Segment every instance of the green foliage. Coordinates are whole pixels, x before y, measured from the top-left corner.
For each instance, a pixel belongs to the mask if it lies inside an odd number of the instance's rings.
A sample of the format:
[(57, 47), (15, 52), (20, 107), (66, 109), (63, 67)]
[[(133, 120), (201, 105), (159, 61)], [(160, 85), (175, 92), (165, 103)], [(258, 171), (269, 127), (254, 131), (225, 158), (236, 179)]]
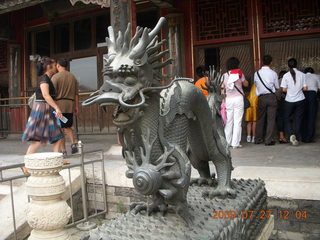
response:
[(127, 208), (126, 207), (122, 201), (118, 201), (120, 202), (117, 202), (117, 212), (123, 214), (127, 212)]

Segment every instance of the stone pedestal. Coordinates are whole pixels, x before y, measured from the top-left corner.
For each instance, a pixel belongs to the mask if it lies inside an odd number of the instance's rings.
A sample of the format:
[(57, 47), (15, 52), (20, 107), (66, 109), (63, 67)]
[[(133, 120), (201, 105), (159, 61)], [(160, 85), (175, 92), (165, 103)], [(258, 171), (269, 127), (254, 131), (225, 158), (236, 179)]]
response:
[(131, 214), (130, 212), (104, 224), (98, 228), (91, 231), (82, 237), (83, 240), (142, 240), (196, 240), (204, 239), (217, 240), (265, 240), (269, 238), (273, 228), (273, 217), (272, 212), (267, 210), (267, 193), (262, 180), (233, 180), (232, 185), (237, 194), (236, 198), (221, 199), (217, 197), (212, 199), (202, 197), (204, 190), (212, 190), (212, 187), (200, 187), (190, 186), (187, 196), (189, 208), (189, 213), (194, 217), (193, 224), (188, 225), (178, 216), (169, 209), (167, 214), (164, 216), (158, 213), (147, 216), (144, 211), (136, 215)]
[(64, 228), (71, 216), (71, 210), (67, 203), (61, 199), (61, 197), (65, 190), (65, 181), (59, 173), (63, 164), (63, 158), (61, 153), (37, 153), (24, 156), (25, 165), (31, 175), (28, 179), (26, 185), (28, 195), (32, 198), (27, 208), (27, 220), (29, 225), (33, 229), (29, 238), (29, 240), (46, 240), (44, 239), (67, 240), (70, 238)]

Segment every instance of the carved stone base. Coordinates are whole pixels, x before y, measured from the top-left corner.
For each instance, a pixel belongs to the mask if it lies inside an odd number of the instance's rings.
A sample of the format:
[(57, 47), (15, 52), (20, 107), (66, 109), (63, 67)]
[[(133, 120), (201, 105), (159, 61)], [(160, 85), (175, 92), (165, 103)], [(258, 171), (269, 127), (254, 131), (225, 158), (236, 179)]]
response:
[(65, 183), (62, 177), (59, 173), (63, 164), (63, 158), (61, 153), (36, 153), (36, 154), (25, 155), (25, 165), (31, 175), (26, 183), (27, 191), (31, 199), (26, 211), (28, 223), (32, 229), (29, 240), (69, 240), (70, 238), (64, 228), (64, 227), (68, 222), (71, 215), (71, 210), (67, 203), (61, 199), (61, 195), (65, 192)]
[(99, 239), (110, 240), (138, 240), (142, 239), (149, 240), (167, 240), (208, 239), (212, 240), (225, 239), (247, 240), (254, 239), (259, 235), (269, 218), (273, 216), (267, 212), (267, 194), (264, 186), (264, 182), (260, 180), (232, 180), (234, 188), (237, 192), (237, 197), (234, 199), (221, 199), (217, 198), (211, 199), (201, 197), (203, 191), (213, 189), (209, 187), (190, 187), (188, 194), (189, 211), (195, 218), (193, 224), (189, 228), (180, 217), (173, 213), (167, 213), (164, 217), (157, 214), (150, 216), (146, 216), (141, 214), (133, 215), (130, 212), (112, 221), (107, 223), (85, 235), (82, 239), (99, 240)]
[(70, 238), (70, 237), (67, 233), (64, 228), (61, 228), (61, 229), (50, 231), (32, 230), (30, 237), (29, 236), (28, 240), (54, 240), (69, 240)]

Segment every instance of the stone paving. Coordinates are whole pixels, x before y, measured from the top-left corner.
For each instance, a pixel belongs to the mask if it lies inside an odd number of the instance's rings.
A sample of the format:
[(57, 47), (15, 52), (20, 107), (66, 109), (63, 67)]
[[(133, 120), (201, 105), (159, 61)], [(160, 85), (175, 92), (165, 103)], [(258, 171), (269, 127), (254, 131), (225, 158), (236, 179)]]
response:
[[(294, 188), (295, 181), (301, 184), (306, 183), (314, 187), (319, 186), (320, 182), (320, 146), (319, 142), (307, 144), (302, 144), (298, 147), (294, 147), (288, 144), (277, 144), (274, 146), (267, 146), (244, 143), (242, 149), (232, 149), (232, 155), (233, 163), (235, 170), (232, 177), (241, 178), (257, 178), (259, 177), (265, 180), (273, 180), (274, 185), (279, 185), (277, 181), (288, 183), (286, 182), (290, 181)], [(116, 171), (111, 171), (107, 176), (107, 181), (113, 182), (114, 178), (118, 179), (119, 177), (125, 181), (124, 185), (131, 186), (130, 180), (125, 178), (124, 174), (126, 167), (121, 155), (121, 148), (117, 143), (117, 135), (106, 135), (88, 136), (81, 136), (85, 151), (103, 149), (106, 162), (106, 170), (111, 169), (116, 169)], [(18, 134), (5, 139), (0, 139), (0, 166), (23, 162), (23, 156), (28, 146), (20, 141)], [(67, 159), (73, 163), (79, 162), (79, 155), (73, 155)], [(21, 170), (15, 169), (5, 172), (9, 175), (14, 175)], [(39, 151), (51, 151), (51, 146), (46, 146)], [(296, 198), (305, 198), (302, 191), (297, 191), (301, 196)], [(2, 187), (0, 190), (6, 192), (7, 190)], [(312, 199), (317, 200), (318, 195)], [(19, 180), (14, 184), (19, 185)], [(70, 150), (70, 144), (66, 147)], [(314, 194), (320, 194), (317, 190)], [(302, 184), (301, 188), (306, 188)], [(212, 164), (210, 168), (214, 168)]]
[[(286, 190), (295, 194), (293, 198), (302, 199), (307, 199), (314, 193), (312, 200), (320, 200), (319, 191), (315, 190), (320, 188), (320, 146), (319, 142), (308, 144), (302, 144), (296, 148), (287, 144), (279, 144), (267, 147), (263, 145), (257, 145), (244, 143), (243, 148), (232, 150), (233, 163), (235, 170), (232, 177), (241, 178), (261, 178), (266, 181), (267, 190), (270, 185), (275, 189), (274, 195), (279, 191), (282, 193)], [(98, 136), (82, 136), (81, 139), (84, 144), (84, 151), (103, 149), (106, 161), (107, 179), (107, 183), (111, 185), (115, 180), (120, 181), (124, 181), (123, 186), (132, 186), (131, 180), (125, 178), (124, 174), (126, 167), (121, 155), (121, 148), (117, 143), (117, 139), (116, 135), (100, 135)], [(20, 141), (18, 134), (5, 139), (0, 139), (0, 166), (3, 166), (22, 162), (24, 154), (28, 146)], [(83, 233), (75, 229), (70, 229), (73, 239), (78, 239)], [(8, 194), (8, 185), (2, 185), (0, 188), (0, 197), (4, 195)], [(79, 162), (79, 155), (69, 156), (68, 160), (74, 163)], [(6, 175), (16, 175), (21, 170), (16, 169), (7, 171)], [(46, 146), (39, 151), (51, 151), (51, 146)], [(14, 184), (14, 189), (21, 184), (18, 180)], [(197, 175), (194, 170), (193, 176)], [(112, 168), (112, 172), (107, 170)], [(268, 190), (268, 194), (273, 193)], [(70, 149), (70, 143), (67, 148)]]
[[(320, 138), (316, 143), (302, 144), (298, 147), (294, 147), (288, 144), (277, 144), (274, 146), (264, 146), (264, 144), (257, 145), (253, 144), (243, 143), (243, 148), (232, 150), (233, 166), (257, 166), (280, 167), (299, 168), (297, 167), (312, 168), (320, 168)], [(21, 142), (18, 135), (16, 135), (6, 139), (0, 139), (0, 166), (9, 164), (18, 163), (23, 161), (23, 156), (27, 149), (28, 145)], [(116, 135), (99, 135), (95, 136), (82, 136), (81, 139), (84, 144), (85, 151), (90, 150), (103, 149), (106, 153), (112, 146), (117, 144), (117, 139)], [(51, 146), (49, 145), (40, 149), (41, 152), (51, 151)], [(69, 143), (66, 149), (70, 151), (70, 145)], [(121, 160), (119, 157), (115, 160)]]

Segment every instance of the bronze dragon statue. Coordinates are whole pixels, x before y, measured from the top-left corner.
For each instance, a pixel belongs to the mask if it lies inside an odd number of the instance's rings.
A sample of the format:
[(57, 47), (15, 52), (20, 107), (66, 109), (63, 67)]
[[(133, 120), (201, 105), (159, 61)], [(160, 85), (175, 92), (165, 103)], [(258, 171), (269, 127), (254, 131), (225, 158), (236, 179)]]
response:
[[(213, 180), (210, 174), (209, 161), (214, 163), (217, 174), (217, 186), (204, 194), (210, 197), (221, 196), (219, 197), (235, 196), (235, 192), (231, 187), (231, 171), (232, 167), (230, 155), (219, 116), (217, 112), (217, 97), (221, 94), (215, 89), (210, 92), (209, 103), (200, 90), (191, 83), (193, 79), (181, 78), (175, 78), (168, 86), (162, 86), (161, 81), (164, 77), (161, 73), (161, 69), (171, 63), (171, 59), (163, 60), (168, 51), (160, 51), (166, 40), (158, 41), (158, 34), (161, 28), (166, 22), (165, 18), (161, 18), (153, 30), (137, 27), (135, 35), (131, 38), (130, 33), (130, 23), (124, 33), (119, 32), (116, 39), (112, 27), (108, 28), (109, 37), (106, 38), (108, 53), (105, 61), (103, 86), (87, 100), (82, 104), (85, 106), (97, 103), (104, 107), (112, 105), (116, 106), (113, 117), (113, 121), (117, 128), (121, 143), (123, 147), (123, 155), (126, 161), (128, 168), (126, 176), (133, 179), (133, 185), (138, 192), (152, 197), (152, 203), (134, 203), (131, 210), (135, 213), (145, 210), (149, 214), (155, 211), (159, 211), (163, 214), (168, 210), (168, 206), (172, 206), (176, 213), (188, 221), (193, 219), (188, 213), (188, 207), (186, 197), (190, 183), (191, 165), (198, 170), (200, 177), (196, 182), (200, 184), (207, 183), (211, 184)], [(211, 73), (213, 85), (209, 83), (208, 88), (212, 89), (219, 77)]]

